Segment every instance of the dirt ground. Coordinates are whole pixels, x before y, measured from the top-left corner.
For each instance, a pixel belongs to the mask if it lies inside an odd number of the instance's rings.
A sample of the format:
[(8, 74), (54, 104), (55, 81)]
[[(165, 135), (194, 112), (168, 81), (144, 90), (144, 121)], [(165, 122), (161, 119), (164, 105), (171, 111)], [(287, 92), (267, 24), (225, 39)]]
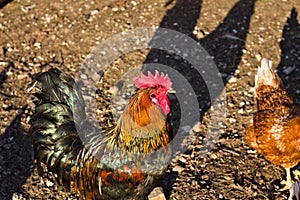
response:
[[(251, 149), (244, 139), (246, 125), (255, 110), (255, 102), (253, 93), (254, 77), (261, 57), (267, 57), (273, 61), (288, 90), (298, 104), (300, 103), (300, 17), (298, 13), (300, 9), (299, 0), (275, 0), (265, 1), (243, 0), (159, 0), (155, 1), (127, 0), (94, 1), (84, 0), (47, 1), (29, 0), (0, 0), (0, 162), (0, 199), (79, 199), (78, 195), (68, 193), (52, 182), (51, 177), (41, 178), (36, 172), (33, 158), (32, 139), (28, 133), (29, 123), (34, 107), (31, 94), (27, 93), (25, 88), (31, 81), (34, 74), (52, 67), (56, 67), (65, 72), (74, 75), (81, 66), (86, 57), (96, 45), (117, 33), (142, 27), (163, 27), (179, 31), (189, 36), (201, 44), (213, 58), (223, 78), (226, 94), (226, 104), (223, 111), (227, 114), (223, 130), (219, 127), (214, 130), (220, 135), (210, 151), (205, 151), (203, 140), (208, 137), (206, 133), (210, 119), (210, 101), (201, 93), (206, 88), (200, 84), (192, 84), (197, 94), (201, 110), (200, 125), (195, 128), (196, 136), (188, 150), (172, 163), (161, 183), (168, 199), (287, 199), (288, 192), (280, 192), (280, 181), (285, 178), (284, 169), (269, 163), (261, 156)], [(166, 61), (159, 51), (152, 50), (140, 50), (119, 58), (113, 63), (119, 69), (107, 76), (107, 83), (111, 83), (120, 75), (122, 67), (127, 69), (148, 62), (155, 62), (171, 65), (176, 61)], [(193, 74), (183, 70), (188, 80), (194, 80)]]

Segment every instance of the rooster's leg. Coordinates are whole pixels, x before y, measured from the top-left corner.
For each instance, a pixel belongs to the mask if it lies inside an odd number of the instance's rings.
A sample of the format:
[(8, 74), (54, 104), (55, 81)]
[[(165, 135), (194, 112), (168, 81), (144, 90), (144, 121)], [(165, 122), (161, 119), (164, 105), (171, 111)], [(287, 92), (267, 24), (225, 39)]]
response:
[(290, 168), (285, 168), (286, 172), (286, 181), (283, 181), (280, 183), (285, 185), (286, 186), (279, 191), (282, 191), (289, 190), (292, 186), (293, 182), (291, 177)]

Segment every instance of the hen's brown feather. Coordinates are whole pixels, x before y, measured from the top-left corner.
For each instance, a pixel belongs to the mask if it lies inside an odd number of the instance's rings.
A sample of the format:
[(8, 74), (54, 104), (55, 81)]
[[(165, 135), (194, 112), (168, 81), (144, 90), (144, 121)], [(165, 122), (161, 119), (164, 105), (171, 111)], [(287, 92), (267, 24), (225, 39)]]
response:
[(300, 159), (300, 108), (294, 105), (294, 103), (291, 97), (284, 88), (282, 82), (279, 77), (274, 71), (269, 62), (263, 58), (261, 67), (258, 69), (258, 73), (256, 79), (257, 112), (253, 118), (253, 122), (250, 123), (246, 131), (246, 139), (254, 149), (272, 163), (282, 166), (287, 169), (296, 165)]

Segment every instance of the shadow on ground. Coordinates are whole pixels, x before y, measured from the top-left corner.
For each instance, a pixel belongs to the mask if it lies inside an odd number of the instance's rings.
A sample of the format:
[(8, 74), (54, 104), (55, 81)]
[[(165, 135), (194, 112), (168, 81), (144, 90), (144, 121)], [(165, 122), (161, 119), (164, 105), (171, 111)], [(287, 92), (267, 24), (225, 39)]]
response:
[[(193, 33), (196, 24), (201, 10), (202, 0), (177, 0), (175, 4), (166, 14), (162, 20), (159, 27), (175, 30), (185, 34), (197, 42), (199, 42), (213, 59), (211, 62), (215, 63), (218, 69), (221, 74), (223, 83), (214, 89), (215, 97), (219, 96), (223, 90), (224, 86), (234, 73), (241, 60), (245, 43), (249, 28), (251, 17), (254, 11), (255, 0), (242, 0), (237, 2), (224, 19), (222, 23), (213, 31), (208, 35), (203, 38), (198, 40)], [(199, 119), (193, 119), (200, 122), (203, 116), (208, 110), (215, 100), (210, 97), (211, 91), (208, 90), (207, 84), (203, 77), (208, 72), (203, 70), (201, 75), (189, 61), (175, 54), (157, 49), (151, 49), (144, 63), (147, 64), (151, 63), (155, 66), (156, 63), (171, 67), (180, 73), (189, 83), (196, 94), (200, 113)], [(177, 99), (171, 99), (171, 119), (176, 126), (175, 130), (177, 132), (181, 116), (179, 103)], [(164, 185), (164, 190), (170, 193), (172, 186), (176, 179), (177, 173), (171, 172), (165, 175), (164, 179), (166, 183)], [(197, 65), (197, 69), (201, 68), (207, 62), (196, 56), (191, 56)], [(157, 33), (153, 38), (150, 44), (160, 43), (162, 44), (165, 42), (159, 37), (155, 38), (162, 33)], [(187, 49), (181, 49), (188, 54), (192, 55), (197, 53), (187, 46)], [(161, 72), (160, 66), (151, 68), (150, 69), (149, 65), (143, 68), (144, 71), (159, 69)], [(176, 95), (181, 92), (175, 87)], [(176, 45), (180, 46), (183, 44), (175, 44), (174, 50)], [(192, 105), (189, 101), (187, 104)], [(169, 1), (170, 5), (173, 1)]]
[[(0, 135), (0, 195), (0, 199), (5, 200), (11, 200), (13, 194), (17, 192), (22, 193), (21, 187), (25, 183), (26, 179), (30, 176), (34, 166), (33, 160), (33, 156), (32, 141), (26, 134), (23, 129), (21, 125), (21, 116), (26, 108), (25, 105), (19, 112), (11, 123), (6, 129), (4, 133)], [(13, 160), (15, 162), (10, 162)]]
[(0, 0), (0, 9), (7, 5), (9, 3), (13, 1), (14, 0)]
[(291, 11), (290, 17), (287, 20), (284, 27), (281, 42), (280, 40), (281, 55), (281, 59), (277, 69), (280, 76), (283, 80), (285, 86), (289, 93), (294, 96), (294, 99), (298, 105), (299, 104), (300, 90), (300, 25), (297, 19), (298, 12), (294, 7)]

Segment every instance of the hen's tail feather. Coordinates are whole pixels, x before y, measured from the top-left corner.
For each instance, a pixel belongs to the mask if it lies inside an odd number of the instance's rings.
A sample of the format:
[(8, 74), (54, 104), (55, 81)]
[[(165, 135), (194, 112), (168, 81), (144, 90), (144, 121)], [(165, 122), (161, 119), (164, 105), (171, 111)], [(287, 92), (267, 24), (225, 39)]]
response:
[(257, 88), (263, 85), (266, 85), (271, 86), (275, 88), (278, 88), (282, 86), (282, 82), (280, 78), (274, 70), (272, 66), (272, 61), (269, 60), (265, 58), (263, 58), (261, 62), (261, 65), (258, 69), (257, 75), (255, 77), (255, 87)]

